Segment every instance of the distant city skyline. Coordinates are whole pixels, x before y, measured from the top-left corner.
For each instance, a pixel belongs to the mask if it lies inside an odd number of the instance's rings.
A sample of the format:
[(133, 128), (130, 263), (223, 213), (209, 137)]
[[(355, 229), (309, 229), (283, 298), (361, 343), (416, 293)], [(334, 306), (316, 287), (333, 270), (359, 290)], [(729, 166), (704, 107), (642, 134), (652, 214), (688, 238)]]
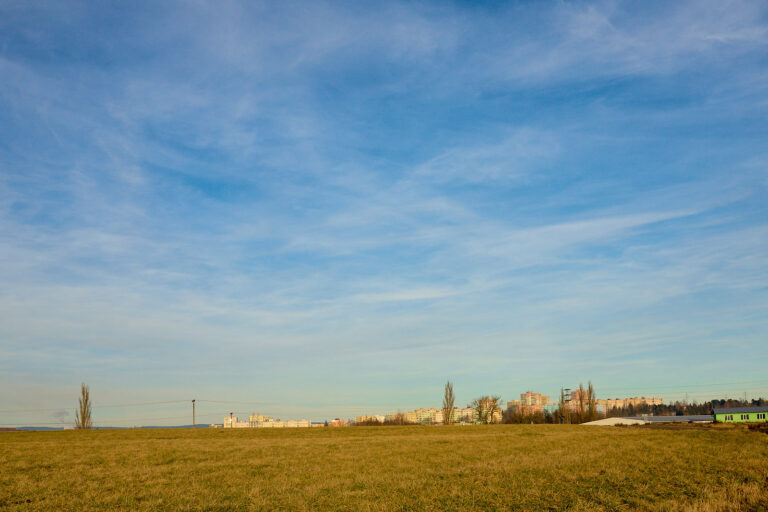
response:
[(178, 401), (197, 398), (202, 422), (218, 421), (230, 411), (319, 420), (439, 406), (445, 381), (452, 379), (460, 406), (489, 393), (509, 400), (530, 389), (557, 400), (559, 389), (593, 381), (599, 397), (658, 396), (666, 400), (768, 396), (768, 50), (768, 4), (740, 1), (529, 3), (407, 2), (151, 3), (63, 2), (0, 2), (0, 424), (42, 424), (68, 421), (83, 382), (90, 384), (95, 405), (175, 403), (94, 409), (94, 420), (118, 424), (178, 424), (189, 408)]
[[(348, 420), (362, 416), (379, 416), (386, 417), (398, 413), (408, 414), (417, 410), (440, 409), (439, 399), (428, 401), (427, 405), (406, 407), (401, 405), (376, 408), (371, 405), (339, 404), (321, 404), (315, 405), (268, 402), (239, 402), (220, 400), (196, 400), (198, 425), (221, 424), (221, 416), (231, 414), (236, 417), (262, 416), (283, 420), (305, 419), (315, 423), (336, 418)], [(186, 425), (185, 420), (191, 419), (191, 400), (174, 400), (143, 404), (95, 404), (94, 425), (101, 427), (124, 427), (154, 425)], [(757, 390), (755, 394), (745, 391), (742, 395), (692, 392), (673, 397), (667, 394), (667, 399), (652, 395), (615, 397), (597, 394), (600, 414), (610, 407), (623, 407), (630, 403), (669, 404), (679, 401), (691, 403), (725, 399), (741, 400), (766, 399), (759, 388), (751, 388)], [(0, 413), (5, 419), (0, 426), (19, 426), (70, 427), (74, 422), (74, 412), (70, 407), (47, 409), (30, 408), (22, 409), (2, 409)], [(500, 394), (502, 409), (523, 405), (526, 412), (539, 411), (540, 407), (524, 407), (537, 404), (546, 405), (551, 412), (559, 403), (559, 394), (555, 400), (549, 396), (529, 390), (525, 393), (513, 394), (506, 398)], [(456, 400), (456, 409), (471, 407), (470, 401)], [(13, 422), (8, 420), (21, 418), (37, 418), (37, 421)], [(578, 387), (570, 389), (572, 400), (577, 400)]]

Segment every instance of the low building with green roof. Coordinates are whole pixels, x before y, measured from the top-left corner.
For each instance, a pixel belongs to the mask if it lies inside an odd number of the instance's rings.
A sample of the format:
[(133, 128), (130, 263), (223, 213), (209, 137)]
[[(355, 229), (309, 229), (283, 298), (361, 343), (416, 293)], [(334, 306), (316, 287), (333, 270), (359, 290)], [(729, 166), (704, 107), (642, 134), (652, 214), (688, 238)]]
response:
[(743, 407), (721, 408), (714, 408), (714, 421), (726, 423), (763, 423), (768, 422), (768, 406), (761, 406), (759, 407)]

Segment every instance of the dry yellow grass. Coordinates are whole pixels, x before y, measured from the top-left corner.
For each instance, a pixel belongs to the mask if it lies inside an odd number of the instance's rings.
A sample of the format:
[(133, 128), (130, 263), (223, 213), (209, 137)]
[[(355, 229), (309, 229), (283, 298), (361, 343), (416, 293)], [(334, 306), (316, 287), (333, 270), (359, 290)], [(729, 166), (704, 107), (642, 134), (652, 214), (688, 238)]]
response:
[(390, 427), (269, 430), (165, 430), (11, 433), (0, 434), (0, 508), (11, 510), (438, 510), (768, 510), (768, 436), (739, 429), (664, 429), (534, 425), (500, 425), (467, 427)]

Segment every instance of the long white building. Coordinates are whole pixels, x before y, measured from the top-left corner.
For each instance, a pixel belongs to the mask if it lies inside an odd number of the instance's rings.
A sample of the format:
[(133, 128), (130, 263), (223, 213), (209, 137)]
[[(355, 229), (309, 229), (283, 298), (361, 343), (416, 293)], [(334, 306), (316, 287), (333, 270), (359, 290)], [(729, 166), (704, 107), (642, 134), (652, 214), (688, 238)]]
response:
[(314, 424), (307, 419), (295, 420), (292, 419), (284, 421), (256, 413), (249, 416), (248, 421), (241, 421), (238, 417), (232, 416), (226, 416), (223, 421), (222, 428), (303, 428), (320, 427), (324, 425), (320, 423)]

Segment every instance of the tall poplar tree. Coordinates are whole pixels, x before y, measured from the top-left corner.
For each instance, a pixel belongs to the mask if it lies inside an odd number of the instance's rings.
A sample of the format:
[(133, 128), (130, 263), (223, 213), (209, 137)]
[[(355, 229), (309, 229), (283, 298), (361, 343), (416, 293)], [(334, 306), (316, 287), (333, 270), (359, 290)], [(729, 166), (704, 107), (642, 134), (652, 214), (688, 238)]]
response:
[(78, 401), (78, 408), (75, 413), (75, 427), (78, 429), (92, 429), (92, 403), (90, 397), (89, 387), (83, 383), (81, 385), (81, 395)]
[(443, 423), (446, 425), (454, 424), (455, 398), (453, 390), (453, 385), (451, 381), (447, 381), (444, 392), (443, 405), (442, 411), (443, 413)]

